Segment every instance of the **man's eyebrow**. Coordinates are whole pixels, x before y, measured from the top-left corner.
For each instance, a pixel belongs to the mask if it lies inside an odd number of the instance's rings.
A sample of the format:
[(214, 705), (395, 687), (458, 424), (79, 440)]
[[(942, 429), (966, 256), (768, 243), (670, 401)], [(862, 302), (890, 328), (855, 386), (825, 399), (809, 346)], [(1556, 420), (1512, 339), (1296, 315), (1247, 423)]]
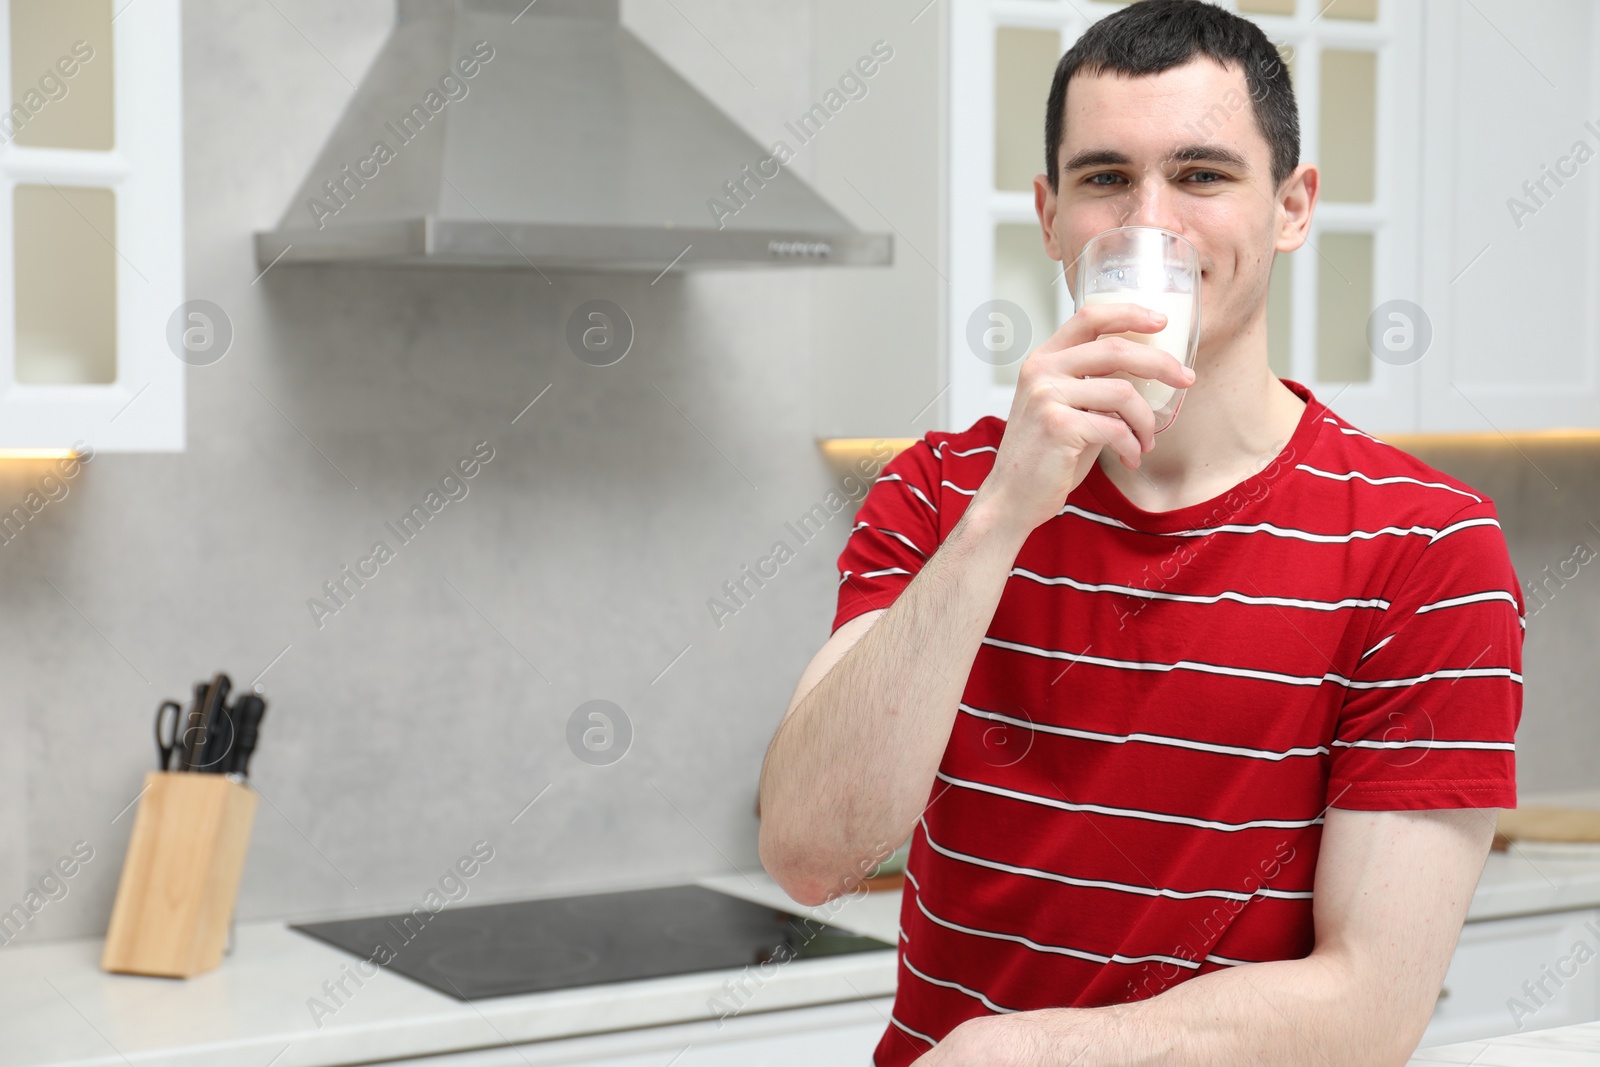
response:
[(1230, 148), (1210, 143), (1203, 143), (1181, 147), (1173, 153), (1169, 161), (1176, 162), (1210, 162), (1228, 166), (1245, 171), (1249, 171), (1249, 165), (1243, 155)]
[[(1199, 143), (1180, 147), (1173, 151), (1166, 162), (1209, 162), (1232, 167), (1242, 171), (1250, 170), (1246, 160), (1241, 154), (1227, 147), (1208, 143)], [(1081, 150), (1065, 162), (1064, 172), (1073, 172), (1098, 166), (1125, 166), (1130, 164), (1129, 156), (1119, 150), (1106, 148)]]

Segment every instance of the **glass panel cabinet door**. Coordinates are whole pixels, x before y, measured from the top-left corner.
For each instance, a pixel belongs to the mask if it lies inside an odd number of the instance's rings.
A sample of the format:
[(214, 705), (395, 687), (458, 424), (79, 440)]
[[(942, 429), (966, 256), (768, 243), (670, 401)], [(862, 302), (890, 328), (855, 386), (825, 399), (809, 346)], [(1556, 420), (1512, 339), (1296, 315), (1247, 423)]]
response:
[(1028, 342), (1006, 360), (996, 360), (994, 366), (995, 381), (1014, 391), (1022, 361), (1061, 325), (1062, 319), (1058, 311), (1060, 264), (1048, 257), (1044, 248), (1042, 231), (1038, 223), (1004, 223), (994, 227), (994, 299), (1016, 305), (1022, 312), (1021, 322), (1011, 328), (1026, 327)]
[(1322, 198), (1334, 202), (1370, 203), (1374, 200), (1376, 181), (1376, 123), (1377, 53), (1371, 50), (1330, 49), (1322, 51), (1321, 124), (1318, 160), (1322, 178)]
[(109, 189), (18, 183), (13, 198), (16, 312), (15, 377), (18, 383), (51, 384), (111, 383), (116, 379), (116, 256), (109, 237), (116, 232), (114, 197)]
[(1295, 0), (1239, 0), (1238, 7), (1239, 12), (1243, 14), (1261, 14), (1291, 16), (1295, 15)]
[(114, 146), (113, 19), (111, 0), (12, 0), (9, 14), (11, 107), (2, 125), (12, 143), (34, 147), (108, 151)]
[(0, 201), (0, 239), (10, 246), (0, 258), (0, 311), (0, 455), (34, 450), (169, 451), (184, 447), (183, 394), (185, 364), (169, 341), (169, 322), (183, 319), (180, 54), (178, 0), (139, 0), (114, 11), (112, 0), (2, 0), (6, 97), (0, 119), (0, 170), (6, 187)]
[(1317, 317), (1316, 379), (1320, 382), (1371, 382), (1374, 361), (1368, 346), (1366, 325), (1373, 306), (1373, 239), (1369, 233), (1324, 233), (1319, 244), (1320, 260)]
[(1058, 30), (1001, 26), (995, 35), (995, 189), (1032, 193), (1034, 176), (1045, 171), (1043, 106), (1063, 47)]

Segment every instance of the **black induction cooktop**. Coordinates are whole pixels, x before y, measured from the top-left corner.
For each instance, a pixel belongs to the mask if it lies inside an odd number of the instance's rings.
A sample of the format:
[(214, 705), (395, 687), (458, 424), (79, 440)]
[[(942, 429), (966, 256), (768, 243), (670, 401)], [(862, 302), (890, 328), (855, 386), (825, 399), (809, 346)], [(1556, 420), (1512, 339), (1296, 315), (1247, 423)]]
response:
[(694, 884), (466, 907), (446, 906), (435, 914), (420, 906), (412, 912), (290, 926), (301, 932), (465, 1001), (486, 998), (893, 948), (891, 944)]

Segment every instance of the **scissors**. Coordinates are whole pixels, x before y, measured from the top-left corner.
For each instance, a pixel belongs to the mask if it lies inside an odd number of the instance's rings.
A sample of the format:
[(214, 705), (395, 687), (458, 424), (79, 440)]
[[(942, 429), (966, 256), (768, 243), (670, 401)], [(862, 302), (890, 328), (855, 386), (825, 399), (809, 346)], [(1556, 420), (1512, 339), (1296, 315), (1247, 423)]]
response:
[[(172, 755), (178, 746), (183, 715), (183, 709), (176, 701), (166, 700), (158, 708), (155, 719), (155, 733), (160, 770), (164, 771), (168, 770)], [(171, 727), (164, 738), (163, 733), (164, 722), (167, 718), (166, 711), (172, 708)]]

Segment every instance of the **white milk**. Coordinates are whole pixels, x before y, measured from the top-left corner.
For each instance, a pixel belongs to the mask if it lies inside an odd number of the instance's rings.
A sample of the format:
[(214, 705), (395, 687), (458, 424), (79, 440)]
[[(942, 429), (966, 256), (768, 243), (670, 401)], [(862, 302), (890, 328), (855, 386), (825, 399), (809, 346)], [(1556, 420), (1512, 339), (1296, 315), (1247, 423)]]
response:
[[(1127, 332), (1104, 336), (1120, 336), (1139, 343), (1151, 345), (1172, 355), (1181, 363), (1186, 355), (1193, 311), (1193, 295), (1189, 293), (1128, 289), (1089, 293), (1086, 304), (1133, 303), (1162, 312), (1168, 317), (1165, 327), (1154, 333)], [(1123, 378), (1134, 383), (1155, 412), (1161, 413), (1176, 395), (1176, 389), (1162, 381), (1140, 378), (1126, 372), (1118, 371), (1106, 376)]]

